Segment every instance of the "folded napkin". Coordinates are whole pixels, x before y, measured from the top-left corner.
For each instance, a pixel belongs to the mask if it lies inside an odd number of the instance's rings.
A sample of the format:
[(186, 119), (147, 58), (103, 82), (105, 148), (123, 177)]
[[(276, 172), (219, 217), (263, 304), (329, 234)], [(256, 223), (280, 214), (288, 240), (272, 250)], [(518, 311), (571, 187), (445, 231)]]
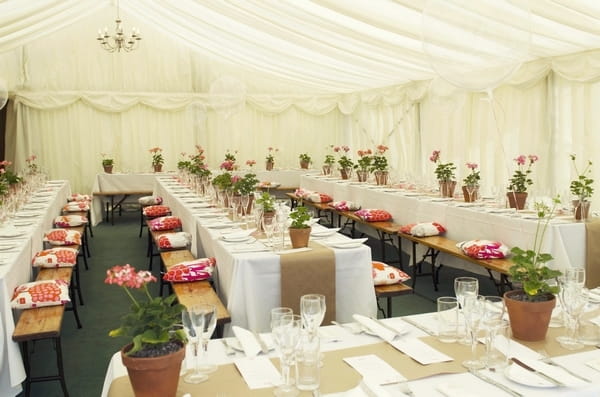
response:
[[(522, 362), (534, 369), (563, 383), (568, 387), (572, 387), (588, 385), (588, 383), (570, 374), (559, 366), (548, 364), (538, 360), (523, 358), (519, 357)], [(541, 386), (553, 386), (553, 384), (536, 374), (514, 363), (510, 365), (508, 376), (512, 379), (523, 379), (527, 383), (535, 384)]]
[(460, 382), (444, 382), (436, 385), (436, 390), (442, 394), (447, 397), (477, 397), (481, 395), (477, 390), (473, 390), (473, 385), (468, 384)]
[(324, 237), (329, 236), (336, 233), (341, 229), (339, 228), (329, 228), (331, 229), (327, 229), (315, 230), (311, 231), (311, 236), (314, 237)]
[(250, 236), (256, 229), (250, 229), (246, 230), (226, 231), (225, 231), (220, 234), (225, 238), (233, 239), (237, 238), (241, 238)]
[(252, 358), (257, 356), (260, 351), (261, 353), (261, 347), (259, 343), (252, 332), (241, 327), (237, 326), (232, 326), (232, 330), (234, 334), (237, 338), (243, 350), (247, 357)]
[(353, 319), (366, 328), (387, 342), (391, 342), (395, 337), (398, 333), (384, 327), (376, 321), (372, 319), (358, 314), (354, 314)]
[(308, 247), (304, 247), (302, 248), (293, 248), (280, 250), (273, 252), (276, 254), (281, 255), (294, 253), (310, 251), (313, 249)]

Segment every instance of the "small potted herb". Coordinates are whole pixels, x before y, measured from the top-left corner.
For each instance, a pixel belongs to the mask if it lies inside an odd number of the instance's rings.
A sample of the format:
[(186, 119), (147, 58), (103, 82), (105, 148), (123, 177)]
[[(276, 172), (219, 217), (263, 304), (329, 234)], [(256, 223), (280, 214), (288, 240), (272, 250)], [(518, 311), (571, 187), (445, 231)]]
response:
[(576, 197), (572, 202), (574, 207), (575, 217), (578, 220), (583, 219), (587, 219), (591, 202), (588, 200), (592, 195), (594, 191), (593, 184), (594, 180), (590, 178), (592, 162), (589, 159), (586, 166), (581, 173), (580, 173), (576, 164), (576, 157), (575, 153), (570, 155), (577, 176), (576, 179), (572, 180), (570, 184), (570, 192)]
[(299, 155), (300, 165), (302, 169), (308, 169), (310, 164), (312, 161), (311, 157), (306, 153), (303, 153)]
[(308, 246), (311, 229), (309, 222), (311, 219), (311, 215), (305, 206), (299, 206), (292, 211), (289, 216), (292, 222), (288, 229), (292, 245), (292, 248), (303, 248)]
[(101, 154), (103, 158), (102, 161), (102, 165), (105, 173), (111, 174), (113, 169), (114, 163), (114, 159), (107, 157), (108, 155), (104, 153)]

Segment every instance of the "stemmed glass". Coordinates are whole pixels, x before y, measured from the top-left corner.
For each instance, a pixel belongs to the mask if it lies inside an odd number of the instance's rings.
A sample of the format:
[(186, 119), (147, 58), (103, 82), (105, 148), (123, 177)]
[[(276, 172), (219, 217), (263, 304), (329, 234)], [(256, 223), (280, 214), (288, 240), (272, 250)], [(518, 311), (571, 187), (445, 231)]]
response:
[(586, 305), (588, 301), (588, 297), (586, 291), (580, 286), (575, 283), (567, 283), (561, 282), (559, 295), (563, 311), (566, 317), (567, 335), (557, 337), (557, 340), (563, 348), (570, 350), (580, 350), (584, 345), (577, 339), (577, 332), (580, 319), (583, 314)]
[[(193, 372), (185, 376), (184, 380), (188, 383), (200, 383), (208, 378), (207, 374), (217, 371), (217, 365), (207, 362), (207, 355), (208, 343), (215, 329), (217, 316), (215, 306), (208, 304), (198, 304), (182, 312), (182, 319), (189, 336), (193, 334), (196, 341), (194, 348), (195, 363)], [(201, 349), (198, 348), (200, 343)]]
[(462, 362), (462, 365), (470, 370), (480, 369), (485, 367), (484, 362), (476, 358), (477, 334), (480, 322), (483, 319), (485, 311), (484, 299), (480, 296), (467, 295), (464, 299), (463, 304), (463, 313), (465, 320), (468, 335), (470, 339), (471, 353), (471, 358)]
[(267, 236), (268, 242), (271, 248), (274, 249), (273, 242), (273, 237), (274, 229), (276, 224), (275, 219), (275, 217), (271, 216), (264, 216), (263, 214), (262, 219), (262, 226), (264, 231)]
[(247, 215), (248, 207), (250, 202), (250, 198), (248, 194), (242, 194), (241, 197), (241, 208), (242, 220), (245, 224), (247, 230), (249, 228), (247, 219)]
[(299, 390), (295, 387), (291, 373), (291, 369), (295, 363), (296, 350), (300, 340), (301, 334), (301, 320), (300, 316), (291, 314), (285, 314), (272, 321), (272, 332), (274, 339), (279, 347), (281, 355), (281, 370), (283, 378), (283, 384), (276, 388), (274, 392), (275, 396), (298, 396)]
[[(455, 295), (460, 306), (460, 309), (464, 312), (465, 299), (470, 296), (473, 297), (478, 295), (479, 288), (478, 287), (478, 279), (473, 277), (457, 277), (454, 281), (454, 287)], [(469, 344), (468, 335), (465, 334), (465, 337), (459, 342), (465, 344)]]
[[(293, 310), (288, 307), (276, 307), (271, 309), (270, 316), (270, 321), (271, 331), (274, 336), (275, 327), (279, 325), (281, 318), (285, 315), (293, 315)], [(277, 338), (273, 337), (273, 341), (276, 347), (279, 349), (278, 340)], [(280, 365), (283, 366), (283, 359), (280, 354)], [(282, 373), (282, 384), (286, 383)]]
[(483, 327), (486, 332), (485, 345), (485, 363), (488, 368), (494, 367), (496, 360), (500, 357), (496, 357), (493, 353), (493, 350), (496, 333), (500, 325), (502, 325), (505, 312), (505, 307), (503, 298), (499, 296), (484, 296), (482, 302), (484, 308), (482, 322)]
[(302, 319), (304, 327), (306, 328), (311, 336), (315, 336), (317, 334), (318, 328), (323, 321), (326, 310), (325, 296), (318, 294), (308, 294), (302, 296), (300, 303)]
[(241, 203), (241, 199), (240, 196), (232, 195), (229, 199), (229, 204), (232, 210), (232, 221), (236, 222), (238, 219), (239, 212)]
[[(200, 333), (196, 331), (195, 323), (197, 323), (199, 319), (194, 317), (193, 309), (182, 311), (182, 321), (189, 343), (192, 345), (194, 358), (193, 369), (184, 376), (184, 382), (194, 384), (200, 383), (208, 379), (208, 375), (200, 371), (199, 366)], [(201, 329), (202, 325), (197, 328)]]
[(283, 250), (285, 247), (285, 233), (287, 218), (288, 220), (289, 211), (288, 207), (283, 204), (280, 204), (277, 209), (275, 217), (277, 222), (278, 230), (281, 234), (281, 249)]

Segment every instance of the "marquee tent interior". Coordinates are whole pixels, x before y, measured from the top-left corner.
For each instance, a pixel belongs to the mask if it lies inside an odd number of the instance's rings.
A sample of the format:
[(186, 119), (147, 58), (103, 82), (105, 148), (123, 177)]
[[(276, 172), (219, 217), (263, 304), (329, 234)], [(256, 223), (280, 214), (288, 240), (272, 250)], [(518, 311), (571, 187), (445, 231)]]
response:
[(537, 194), (566, 194), (574, 172), (568, 153), (576, 153), (579, 164), (598, 157), (594, 150), (600, 143), (598, 107), (600, 100), (600, 3), (594, 0), (484, 0), (480, 1), (360, 0), (267, 1), (251, 0), (121, 0), (119, 7), (126, 33), (137, 26), (143, 39), (136, 51), (108, 53), (96, 41), (98, 28), (113, 33), (118, 4), (109, 0), (0, 1), (0, 106), (8, 95), (6, 110), (6, 156), (19, 170), (25, 166), (25, 158), (34, 153), (51, 177), (69, 179), (77, 191), (90, 192), (94, 174), (101, 171), (101, 152), (111, 155), (120, 171), (150, 171), (150, 147), (163, 147), (167, 169), (173, 170), (182, 152), (192, 153), (195, 144), (205, 147), (210, 167), (217, 168), (227, 150), (237, 150), (240, 163), (253, 158), (262, 169), (267, 147), (279, 148), (277, 167), (297, 167), (299, 153), (309, 153), (318, 168), (330, 145), (348, 145), (356, 158), (356, 150), (387, 144), (393, 178), (433, 182), (433, 164), (427, 159), (433, 149), (441, 150), (442, 160), (455, 162), (459, 178), (467, 174), (466, 161), (480, 163), (483, 189), (505, 186), (518, 154), (540, 155), (533, 177)]

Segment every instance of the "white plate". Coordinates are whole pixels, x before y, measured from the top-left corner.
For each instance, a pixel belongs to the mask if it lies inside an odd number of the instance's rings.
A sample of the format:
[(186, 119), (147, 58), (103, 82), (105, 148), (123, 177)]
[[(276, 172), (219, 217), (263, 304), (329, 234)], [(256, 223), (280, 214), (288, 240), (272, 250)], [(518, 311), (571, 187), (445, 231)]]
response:
[(362, 246), (366, 240), (367, 239), (358, 239), (360, 240), (356, 240), (345, 242), (338, 242), (330, 243), (329, 246), (332, 247), (340, 249), (344, 249), (355, 248)]
[(218, 223), (220, 224), (216, 224), (204, 225), (208, 228), (213, 229), (225, 229), (232, 228), (237, 225), (230, 223)]
[(320, 230), (311, 232), (310, 236), (311, 235), (313, 237), (325, 237), (330, 236), (336, 234), (339, 230), (339, 228), (331, 228), (333, 229)]
[(221, 236), (221, 239), (226, 242), (246, 242), (251, 239), (255, 239), (252, 237), (247, 235), (243, 236), (228, 236), (224, 235), (226, 236)]
[(224, 215), (221, 213), (195, 213), (195, 216), (199, 218), (216, 218), (221, 217)]
[(539, 388), (554, 388), (558, 386), (546, 380), (541, 376), (533, 372), (527, 370), (515, 364), (511, 364), (505, 368), (504, 373), (507, 378), (517, 383), (527, 386)]

